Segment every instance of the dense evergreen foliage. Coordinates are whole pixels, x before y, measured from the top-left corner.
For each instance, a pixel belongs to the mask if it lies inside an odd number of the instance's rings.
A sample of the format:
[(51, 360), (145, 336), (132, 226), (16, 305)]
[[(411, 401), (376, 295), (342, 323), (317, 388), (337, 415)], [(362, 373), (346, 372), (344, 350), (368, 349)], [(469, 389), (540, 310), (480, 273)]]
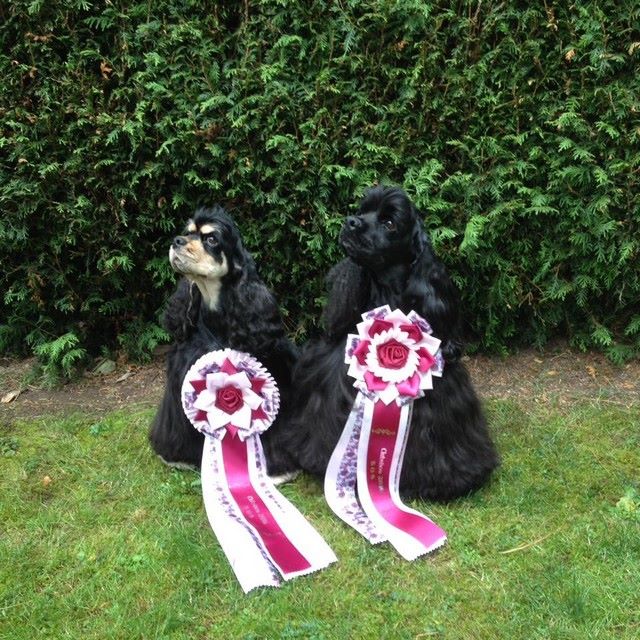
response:
[(323, 273), (341, 255), (335, 240), (344, 213), (351, 211), (366, 187), (380, 180), (402, 185), (423, 211), (435, 245), (462, 290), (472, 335), (482, 349), (502, 349), (515, 344), (541, 344), (554, 335), (567, 335), (580, 347), (600, 346), (618, 360), (640, 349), (640, 4), (631, 0), (602, 0), (573, 3), (388, 0), (206, 2), (197, 0), (146, 1), (16, 0), (0, 7), (0, 250), (2, 257), (0, 350), (32, 349), (69, 369), (86, 353), (117, 345), (139, 358), (164, 337), (154, 322), (174, 280), (167, 261), (168, 242), (197, 204), (220, 201), (232, 209), (264, 277), (280, 298), (293, 336), (299, 339), (314, 329), (323, 294)]

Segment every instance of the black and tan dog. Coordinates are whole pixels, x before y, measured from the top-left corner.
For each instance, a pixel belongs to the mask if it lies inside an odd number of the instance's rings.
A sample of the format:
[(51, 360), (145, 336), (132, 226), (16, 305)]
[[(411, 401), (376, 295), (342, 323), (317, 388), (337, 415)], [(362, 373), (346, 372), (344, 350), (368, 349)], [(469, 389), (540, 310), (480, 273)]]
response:
[(434, 379), (434, 388), (414, 403), (411, 425), (400, 482), (400, 491), (406, 497), (447, 500), (462, 496), (480, 487), (498, 464), (498, 457), (489, 435), (481, 407), (466, 370), (462, 363), (460, 309), (457, 291), (444, 266), (434, 254), (420, 216), (402, 189), (376, 186), (362, 200), (357, 215), (346, 217), (340, 237), (341, 245), (348, 256), (329, 272), (330, 295), (323, 314), (325, 334), (304, 349), (294, 371), (295, 389), (292, 424), (287, 434), (289, 447), (303, 469), (322, 478), (351, 409), (356, 391), (347, 375), (344, 357), (347, 334), (355, 332), (362, 313), (385, 304), (407, 313), (413, 310), (429, 321), (436, 337), (441, 340), (445, 364), (443, 377)]
[(188, 223), (184, 233), (173, 240), (169, 254), (171, 265), (182, 277), (165, 310), (163, 324), (174, 340), (167, 357), (167, 377), (164, 396), (150, 431), (150, 444), (164, 462), (176, 466), (199, 466), (202, 458), (203, 435), (195, 430), (183, 412), (181, 400), (181, 386), (188, 369), (202, 355), (210, 351), (228, 347), (249, 353), (258, 359), (276, 379), (281, 395), (281, 408), (277, 420), (262, 436), (270, 476), (283, 476), (294, 469), (294, 464), (279, 444), (287, 421), (286, 415), (291, 393), (291, 372), (296, 359), (296, 352), (292, 343), (286, 338), (279, 309), (274, 297), (259, 277), (253, 259), (243, 246), (239, 232), (231, 217), (219, 206), (206, 209), (199, 209)]

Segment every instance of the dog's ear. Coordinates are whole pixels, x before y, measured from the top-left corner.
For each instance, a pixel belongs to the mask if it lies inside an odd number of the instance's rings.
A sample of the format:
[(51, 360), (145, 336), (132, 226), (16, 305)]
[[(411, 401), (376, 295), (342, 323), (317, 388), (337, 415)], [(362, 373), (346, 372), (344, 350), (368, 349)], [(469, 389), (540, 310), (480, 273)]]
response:
[(225, 319), (230, 347), (249, 352), (259, 357), (273, 352), (274, 344), (285, 336), (279, 307), (274, 296), (258, 277), (253, 277), (240, 280), (232, 287), (225, 291)]
[(459, 358), (463, 351), (461, 336), (460, 304), (458, 291), (442, 262), (436, 258), (429, 239), (423, 231), (423, 237), (419, 242), (424, 244), (422, 252), (412, 267), (407, 283), (405, 298), (410, 306), (418, 313), (426, 318), (433, 328), (435, 336), (443, 342), (441, 346), (444, 358), (450, 362)]
[(431, 245), (430, 240), (424, 228), (424, 224), (426, 219), (426, 214), (422, 211), (410, 200), (410, 205), (412, 213), (416, 221), (415, 224), (412, 240), (412, 248), (414, 252), (414, 255), (419, 256), (421, 255), (426, 245)]
[(237, 230), (234, 230), (231, 254), (228, 258), (230, 262), (230, 279), (236, 283), (254, 279), (257, 278), (257, 272), (254, 261), (251, 255), (243, 246), (239, 233)]
[(331, 338), (338, 338), (344, 336), (359, 321), (369, 295), (370, 287), (370, 277), (365, 270), (348, 257), (333, 267), (327, 277), (327, 284), (330, 289), (329, 298), (322, 315), (322, 321), (325, 327), (326, 334)]
[(423, 222), (422, 218), (418, 217), (415, 224), (412, 236), (412, 251), (417, 260), (424, 254), (425, 250), (431, 249), (431, 245), (430, 240), (423, 227)]
[(202, 300), (200, 291), (196, 285), (183, 277), (179, 282), (176, 290), (169, 299), (165, 308), (162, 321), (163, 326), (176, 342), (181, 342), (187, 339), (195, 329)]

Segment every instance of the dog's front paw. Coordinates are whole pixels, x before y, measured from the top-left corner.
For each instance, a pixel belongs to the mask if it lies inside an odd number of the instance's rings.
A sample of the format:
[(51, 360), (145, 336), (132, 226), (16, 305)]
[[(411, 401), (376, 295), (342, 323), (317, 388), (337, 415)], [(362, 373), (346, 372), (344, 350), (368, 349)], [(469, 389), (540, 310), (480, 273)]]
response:
[(169, 461), (164, 458), (160, 455), (157, 457), (166, 465), (172, 468), (180, 470), (199, 471), (199, 469), (196, 465), (190, 464), (186, 462), (176, 461)]
[(295, 471), (287, 472), (281, 474), (269, 476), (275, 486), (277, 486), (293, 481), (300, 473), (300, 469)]

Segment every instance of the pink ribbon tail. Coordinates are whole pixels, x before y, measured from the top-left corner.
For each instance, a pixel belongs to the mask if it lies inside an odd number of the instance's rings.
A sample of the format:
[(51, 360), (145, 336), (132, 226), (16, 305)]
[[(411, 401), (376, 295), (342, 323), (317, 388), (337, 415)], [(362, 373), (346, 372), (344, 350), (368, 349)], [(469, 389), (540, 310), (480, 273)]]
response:
[(252, 485), (249, 473), (247, 447), (246, 443), (235, 437), (225, 437), (222, 442), (222, 455), (228, 486), (232, 496), (248, 523), (254, 527), (255, 531), (262, 541), (271, 558), (283, 575), (303, 571), (312, 567), (309, 562), (292, 543), (278, 524), (270, 510)]
[[(446, 534), (440, 527), (425, 516), (405, 506), (401, 501), (399, 495), (399, 480), (406, 439), (405, 435), (408, 425), (401, 422), (408, 419), (408, 410), (403, 411), (395, 402), (386, 405), (380, 401), (375, 401), (369, 430), (363, 430), (361, 436), (360, 447), (364, 455), (359, 455), (358, 486), (360, 500), (369, 516), (373, 518), (376, 525), (384, 530), (389, 540), (403, 556), (412, 559), (442, 545), (446, 539)], [(408, 544), (398, 532), (411, 536), (419, 545)], [(365, 483), (360, 482), (361, 477), (366, 474)], [(379, 517), (386, 525), (378, 521)]]
[(279, 586), (283, 579), (287, 580), (319, 570), (336, 561), (336, 556), (321, 536), (298, 510), (275, 487), (266, 473), (266, 462), (260, 438), (254, 434), (244, 440), (227, 434), (222, 440), (207, 436), (204, 445), (201, 476), (203, 499), (210, 524), (245, 594), (258, 586)]
[(400, 406), (394, 401), (387, 405), (359, 393), (341, 436), (328, 465), (324, 485), (327, 503), (336, 514), (373, 544), (383, 541), (389, 541), (404, 558), (412, 560), (441, 546), (446, 540), (446, 533), (427, 517), (403, 504), (399, 495), (399, 481), (411, 417), (411, 404)]

